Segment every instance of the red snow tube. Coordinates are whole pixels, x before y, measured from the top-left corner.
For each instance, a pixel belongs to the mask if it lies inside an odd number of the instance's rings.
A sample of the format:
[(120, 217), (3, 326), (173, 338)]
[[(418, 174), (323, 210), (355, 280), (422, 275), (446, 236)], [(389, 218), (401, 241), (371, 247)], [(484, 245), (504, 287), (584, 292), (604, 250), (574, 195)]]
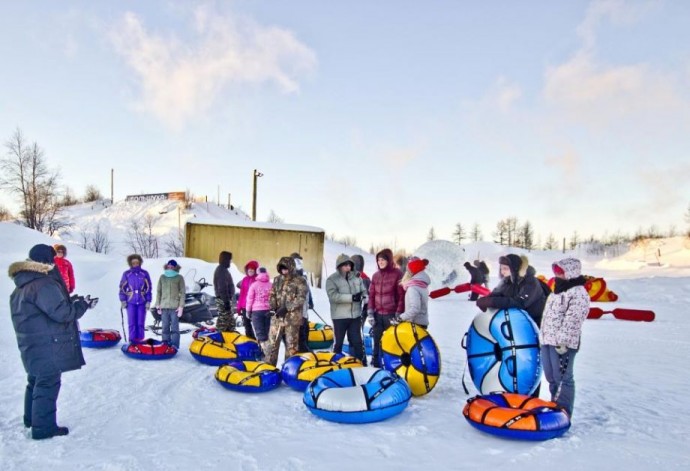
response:
[(122, 346), (121, 350), (128, 357), (141, 360), (162, 360), (171, 358), (177, 354), (177, 348), (172, 345), (152, 339), (147, 339), (141, 342), (131, 342)]
[(82, 347), (91, 348), (108, 348), (117, 345), (121, 339), (119, 331), (106, 329), (88, 329), (88, 330), (80, 332), (80, 340)]

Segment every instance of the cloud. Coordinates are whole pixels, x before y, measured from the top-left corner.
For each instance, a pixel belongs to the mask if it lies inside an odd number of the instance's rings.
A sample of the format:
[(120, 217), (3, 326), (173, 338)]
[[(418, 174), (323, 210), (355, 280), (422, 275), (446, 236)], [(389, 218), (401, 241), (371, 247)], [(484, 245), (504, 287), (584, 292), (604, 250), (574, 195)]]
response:
[(571, 149), (561, 154), (547, 157), (544, 162), (547, 166), (555, 169), (559, 173), (555, 180), (557, 189), (568, 194), (575, 194), (581, 191), (582, 187), (581, 176), (581, 170), (583, 166), (582, 159), (575, 150)]
[(310, 72), (315, 68), (317, 60), (314, 52), (296, 38), (291, 31), (273, 26), (262, 26), (251, 20), (226, 16), (208, 7), (198, 7), (194, 13), (193, 30), (183, 40), (172, 33), (156, 33), (148, 31), (141, 18), (130, 11), (110, 29), (109, 36), (116, 51), (135, 73), (140, 83), (141, 95), (136, 105), (137, 110), (151, 114), (173, 128), (181, 128), (187, 122), (203, 114), (221, 99), (221, 94), (229, 85), (274, 83), (283, 93), (294, 93), (300, 90), (298, 78)]
[(630, 25), (636, 23), (647, 15), (651, 9), (657, 6), (659, 2), (655, 0), (643, 2), (630, 2), (623, 0), (594, 0), (589, 5), (583, 21), (577, 28), (577, 33), (583, 42), (583, 50), (588, 51), (594, 48), (596, 44), (597, 30), (601, 23), (608, 19), (613, 25)]

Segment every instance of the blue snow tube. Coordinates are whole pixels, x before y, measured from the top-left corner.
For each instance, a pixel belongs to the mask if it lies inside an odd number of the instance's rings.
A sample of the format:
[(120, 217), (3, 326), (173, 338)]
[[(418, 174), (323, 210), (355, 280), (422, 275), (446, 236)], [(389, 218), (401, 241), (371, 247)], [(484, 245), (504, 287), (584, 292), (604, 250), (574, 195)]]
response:
[(464, 339), (470, 373), (473, 383), (482, 394), (497, 392), (506, 392), (530, 395), (539, 384), (542, 370), (539, 351), (538, 328), (527, 312), (514, 308), (490, 312), (480, 313), (474, 319)]
[[(372, 327), (368, 325), (364, 328), (363, 337), (363, 342), (366, 355), (373, 355), (373, 346)], [(342, 348), (343, 352), (349, 354), (353, 354), (350, 350), (349, 343), (344, 343)]]
[(366, 423), (382, 421), (400, 413), (406, 408), (412, 393), (409, 387), (403, 379), (395, 373), (386, 370), (370, 367), (364, 367), (332, 371), (321, 376), (308, 385), (303, 397), (303, 402), (312, 413), (326, 420), (343, 423)]
[(281, 373), (279, 369), (265, 362), (249, 361), (233, 361), (219, 367), (215, 375), (216, 380), (224, 387), (233, 391), (254, 393), (270, 391), (280, 386), (281, 380)]
[(147, 339), (141, 342), (131, 342), (124, 344), (121, 348), (122, 352), (127, 356), (134, 359), (143, 360), (164, 360), (174, 357), (178, 351), (176, 347), (170, 344), (152, 339)]

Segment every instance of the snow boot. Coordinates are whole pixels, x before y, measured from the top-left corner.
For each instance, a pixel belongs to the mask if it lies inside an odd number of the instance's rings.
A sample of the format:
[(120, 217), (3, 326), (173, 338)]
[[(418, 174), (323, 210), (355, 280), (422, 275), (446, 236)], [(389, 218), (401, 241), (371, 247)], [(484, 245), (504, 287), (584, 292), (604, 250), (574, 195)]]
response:
[(64, 436), (68, 435), (69, 431), (68, 427), (61, 427), (59, 426), (54, 429), (48, 431), (36, 428), (32, 428), (32, 439), (37, 440), (46, 439), (51, 438), (55, 436)]

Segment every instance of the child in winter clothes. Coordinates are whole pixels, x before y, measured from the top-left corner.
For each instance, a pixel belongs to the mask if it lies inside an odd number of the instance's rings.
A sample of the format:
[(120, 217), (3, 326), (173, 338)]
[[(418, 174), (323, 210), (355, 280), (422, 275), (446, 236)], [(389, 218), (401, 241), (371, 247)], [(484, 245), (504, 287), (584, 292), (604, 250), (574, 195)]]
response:
[(72, 294), (75, 289), (75, 281), (73, 268), (71, 262), (66, 259), (67, 251), (66, 247), (61, 244), (57, 244), (53, 247), (57, 255), (54, 258), (54, 263), (63, 279), (67, 288), (69, 294)]
[(427, 259), (421, 259), (414, 257), (408, 262), (407, 271), (411, 274), (411, 278), (407, 279), (403, 278), (401, 282), (402, 286), (405, 291), (405, 311), (398, 317), (403, 321), (408, 321), (420, 325), (427, 328), (429, 323), (428, 312), (428, 300), (429, 296), (428, 287), (431, 281), (425, 269), (429, 262)]
[(590, 298), (584, 286), (586, 281), (581, 274), (581, 262), (573, 258), (566, 258), (552, 265), (555, 276), (555, 286), (554, 293), (548, 297), (544, 311), (540, 335), (541, 355), (545, 377), (548, 382), (552, 400), (562, 407), (572, 416), (575, 394), (575, 385), (573, 372), (575, 356), (579, 349), (582, 326), (589, 312)]
[(137, 342), (144, 340), (144, 328), (146, 313), (149, 309), (152, 298), (152, 285), (149, 273), (141, 268), (143, 261), (142, 257), (137, 254), (132, 254), (127, 257), (127, 262), (130, 268), (123, 273), (120, 283), (119, 298), (122, 304), (122, 309), (127, 309), (130, 341)]
[(158, 313), (161, 317), (162, 323), (162, 341), (170, 343), (179, 349), (180, 343), (179, 322), (179, 318), (182, 317), (185, 301), (185, 293), (186, 291), (184, 279), (179, 273), (181, 266), (174, 260), (170, 260), (164, 267), (164, 272), (158, 280), (156, 301), (155, 305)]
[(247, 317), (252, 324), (253, 330), (265, 356), (269, 354), (270, 344), (268, 335), (271, 321), (269, 300), (272, 284), (266, 269), (267, 268), (261, 267), (255, 281), (248, 287), (246, 302)]
[(245, 327), (245, 335), (253, 339), (256, 339), (254, 331), (252, 327), (252, 323), (247, 315), (247, 297), (249, 288), (258, 276), (256, 271), (259, 267), (258, 261), (252, 260), (246, 264), (244, 268), (246, 276), (236, 285), (240, 290), (240, 292), (237, 304), (237, 311), (243, 319), (243, 323)]
[(383, 249), (376, 256), (378, 271), (373, 275), (369, 289), (367, 322), (373, 326), (372, 333), (374, 344), (371, 366), (381, 367), (381, 338), (383, 333), (391, 324), (391, 320), (395, 322), (395, 316), (401, 314), (404, 310), (404, 292), (400, 282), (403, 275), (401, 271), (393, 265), (393, 252), (389, 249)]

